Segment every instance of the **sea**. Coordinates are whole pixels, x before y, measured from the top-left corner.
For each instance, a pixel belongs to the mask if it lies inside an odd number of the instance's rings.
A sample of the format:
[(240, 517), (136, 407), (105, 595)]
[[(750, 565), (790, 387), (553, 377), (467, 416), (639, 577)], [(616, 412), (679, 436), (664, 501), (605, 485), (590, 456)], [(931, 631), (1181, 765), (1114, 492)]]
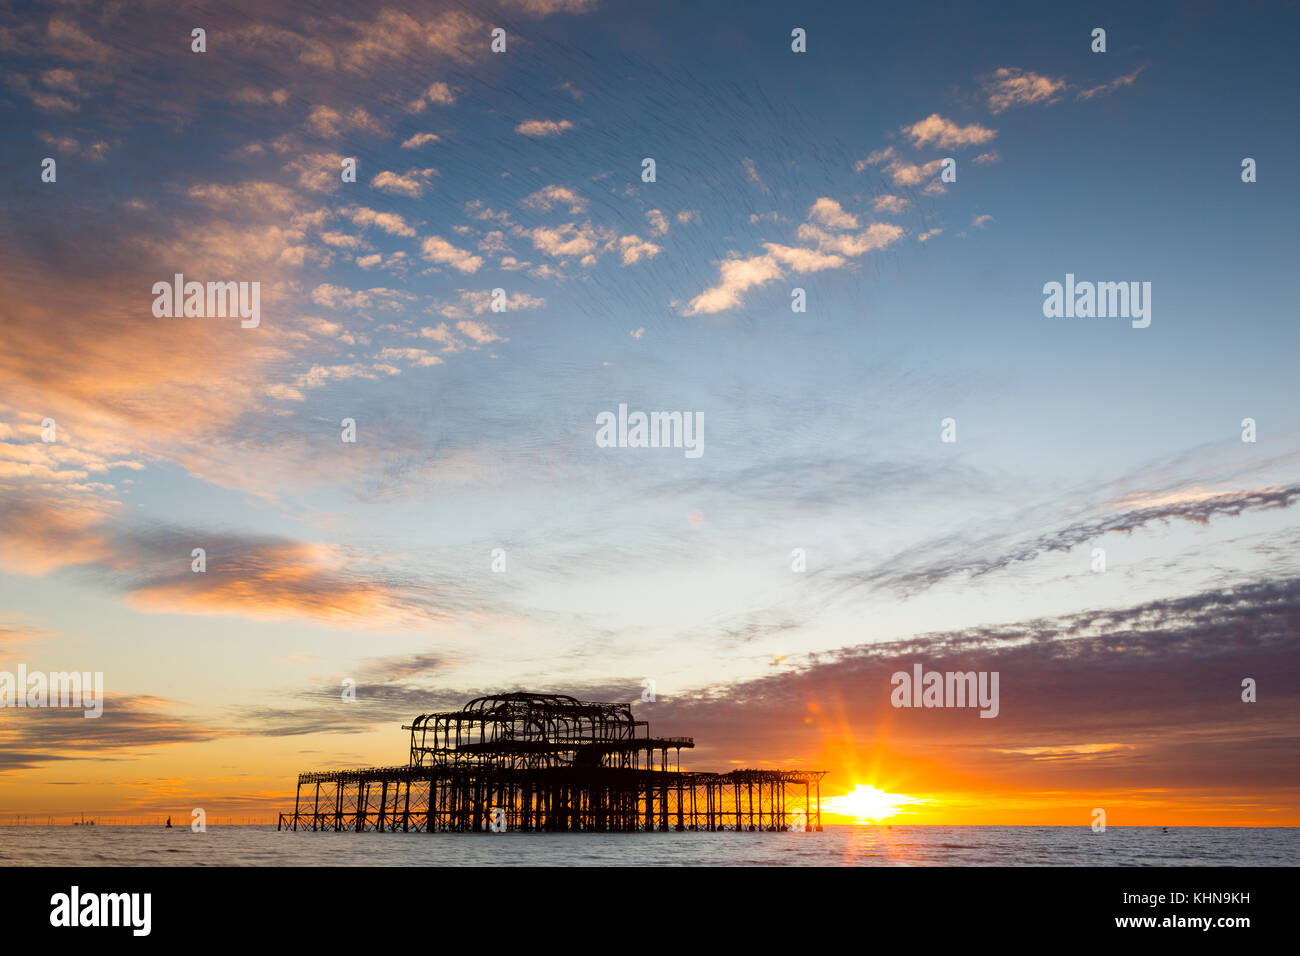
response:
[(193, 833), (188, 826), (168, 830), (157, 826), (0, 826), (0, 866), (377, 866), (915, 866), (1119, 866), (1300, 866), (1300, 828), (1110, 827), (1098, 834), (1085, 827), (883, 825), (826, 826), (822, 832), (795, 832), (499, 833), (278, 832), (274, 826), (225, 825)]

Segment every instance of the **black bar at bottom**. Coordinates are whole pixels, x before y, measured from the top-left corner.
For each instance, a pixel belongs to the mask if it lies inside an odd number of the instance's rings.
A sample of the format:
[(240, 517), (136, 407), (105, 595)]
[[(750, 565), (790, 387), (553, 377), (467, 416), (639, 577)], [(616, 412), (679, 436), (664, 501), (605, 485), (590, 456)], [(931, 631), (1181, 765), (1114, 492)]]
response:
[[(969, 944), (1044, 940), (1131, 937), (1141, 947), (1166, 939), (1183, 945), (1194, 937), (1222, 946), (1283, 932), (1295, 914), (1290, 900), (1298, 868), (776, 868), (745, 866), (719, 874), (704, 868), (627, 868), (600, 874), (576, 868), (546, 877), (494, 867), (477, 869), (356, 867), (329, 868), (0, 868), (0, 920), (7, 944), (33, 938), (177, 943), (200, 939), (207, 944), (249, 941), (340, 942), (385, 933), (391, 919), (413, 920), (428, 931), (440, 924), (480, 927), (492, 937), (528, 935), (529, 924), (546, 934), (580, 928), (588, 941), (615, 943), (648, 911), (661, 906), (693, 936), (767, 934), (785, 924), (798, 936), (847, 927), (866, 944), (896, 930), (925, 947), (946, 940)], [(58, 926), (62, 896), (70, 915), (73, 886), (85, 913), (113, 893), (106, 915), (117, 908), (120, 926)], [(575, 890), (559, 910), (555, 894), (541, 889), (561, 881)], [(144, 896), (149, 893), (148, 936), (142, 934)]]

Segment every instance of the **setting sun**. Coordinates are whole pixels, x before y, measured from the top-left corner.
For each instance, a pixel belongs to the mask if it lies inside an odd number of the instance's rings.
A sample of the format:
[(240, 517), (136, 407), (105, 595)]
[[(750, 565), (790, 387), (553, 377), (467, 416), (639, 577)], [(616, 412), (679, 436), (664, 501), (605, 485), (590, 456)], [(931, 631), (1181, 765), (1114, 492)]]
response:
[(919, 798), (901, 794), (887, 793), (872, 785), (858, 784), (852, 792), (841, 796), (829, 798), (822, 802), (823, 812), (852, 818), (856, 821), (879, 821), (903, 812), (902, 806), (913, 804), (922, 804), (928, 802)]

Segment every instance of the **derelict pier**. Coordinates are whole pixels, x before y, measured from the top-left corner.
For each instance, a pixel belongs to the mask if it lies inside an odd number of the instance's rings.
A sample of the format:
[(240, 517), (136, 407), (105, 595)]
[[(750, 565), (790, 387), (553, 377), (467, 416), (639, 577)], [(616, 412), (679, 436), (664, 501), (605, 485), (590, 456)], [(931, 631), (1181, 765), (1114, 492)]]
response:
[(680, 752), (695, 747), (692, 737), (651, 738), (647, 722), (635, 720), (629, 704), (582, 702), (568, 696), (514, 693), (475, 699), (461, 711), (422, 715), (410, 725), (410, 762), (406, 766), (301, 773), (293, 812), (280, 814), (278, 829), (320, 831), (468, 832), (473, 831), (820, 831), (820, 782), (826, 771), (744, 770), (713, 773), (680, 770)]

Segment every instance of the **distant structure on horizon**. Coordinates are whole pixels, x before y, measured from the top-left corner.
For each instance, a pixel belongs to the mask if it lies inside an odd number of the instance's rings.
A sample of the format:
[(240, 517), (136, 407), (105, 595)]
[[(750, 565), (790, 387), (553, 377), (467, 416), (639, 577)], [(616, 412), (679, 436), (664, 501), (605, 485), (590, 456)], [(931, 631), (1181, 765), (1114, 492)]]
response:
[[(460, 711), (421, 715), (410, 726), (410, 762), (406, 766), (302, 773), (298, 779), (294, 813), (280, 813), (278, 829), (431, 832), (509, 831), (820, 831), (820, 781), (826, 771), (735, 770), (721, 774), (680, 770), (680, 750), (694, 748), (692, 737), (650, 738), (648, 722), (634, 719), (630, 704), (585, 702), (563, 695), (513, 693), (477, 698)], [(675, 753), (675, 770), (670, 766), (669, 751)]]

